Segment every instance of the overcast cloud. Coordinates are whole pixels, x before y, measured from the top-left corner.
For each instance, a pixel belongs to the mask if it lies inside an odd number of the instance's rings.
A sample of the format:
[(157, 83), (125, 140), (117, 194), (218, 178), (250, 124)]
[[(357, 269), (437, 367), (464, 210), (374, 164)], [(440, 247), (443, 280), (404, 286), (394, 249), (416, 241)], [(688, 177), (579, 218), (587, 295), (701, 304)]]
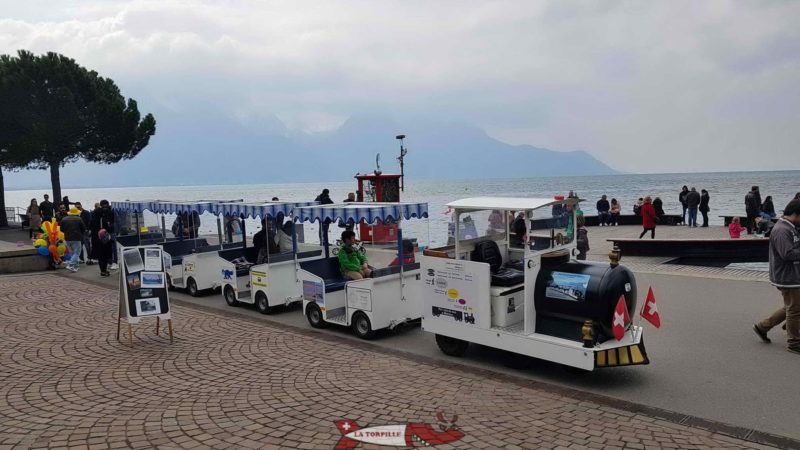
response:
[(502, 141), (561, 150), (586, 150), (616, 169), (634, 172), (670, 172), (800, 168), (800, 2), (774, 1), (562, 1), (214, 1), (93, 1), (69, 2), (1, 0), (0, 9), (0, 53), (57, 51), (76, 59), (81, 64), (115, 80), (125, 95), (137, 99), (143, 112), (168, 111), (190, 117), (210, 108), (252, 125), (281, 129), (276, 117), (291, 130), (314, 131), (335, 128), (351, 115), (368, 113), (421, 114), (472, 122)]

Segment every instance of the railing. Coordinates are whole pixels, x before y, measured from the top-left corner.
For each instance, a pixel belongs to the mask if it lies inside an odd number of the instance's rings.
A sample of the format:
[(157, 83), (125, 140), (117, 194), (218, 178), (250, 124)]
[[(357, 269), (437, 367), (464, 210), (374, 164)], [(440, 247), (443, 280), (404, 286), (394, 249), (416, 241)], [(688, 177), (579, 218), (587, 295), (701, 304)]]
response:
[(23, 226), (28, 224), (27, 219), (22, 220), (26, 213), (26, 209), (18, 207), (5, 207), (3, 213), (6, 216), (9, 226), (15, 225), (19, 226)]

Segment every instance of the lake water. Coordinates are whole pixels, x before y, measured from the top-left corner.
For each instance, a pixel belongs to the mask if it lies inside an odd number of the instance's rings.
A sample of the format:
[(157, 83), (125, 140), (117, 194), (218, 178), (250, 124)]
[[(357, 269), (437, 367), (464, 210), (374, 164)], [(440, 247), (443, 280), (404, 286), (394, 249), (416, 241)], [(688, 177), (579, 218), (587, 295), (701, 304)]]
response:
[[(406, 190), (400, 197), (405, 201), (428, 202), (430, 211), (429, 232), (431, 244), (439, 244), (445, 240), (450, 216), (444, 214), (446, 203), (461, 198), (479, 196), (551, 197), (555, 195), (566, 195), (570, 189), (588, 201), (581, 207), (587, 215), (595, 214), (594, 203), (603, 193), (620, 201), (624, 214), (631, 214), (633, 205), (639, 197), (648, 195), (662, 198), (666, 213), (682, 213), (677, 199), (680, 188), (684, 185), (708, 190), (710, 194), (710, 223), (721, 226), (722, 220), (718, 215), (744, 215), (744, 197), (752, 185), (759, 185), (763, 198), (770, 194), (779, 212), (800, 189), (800, 171), (778, 171), (773, 172), (696, 173), (684, 174), (633, 174), (602, 176), (560, 177), (544, 177), (521, 179), (425, 180), (406, 180)], [(62, 195), (68, 195), (71, 201), (80, 201), (86, 206), (105, 198), (111, 201), (136, 200), (172, 200), (176, 201), (241, 199), (258, 203), (278, 196), (282, 200), (310, 201), (314, 199), (324, 187), (330, 189), (332, 199), (337, 202), (346, 198), (347, 193), (357, 190), (355, 179), (338, 182), (281, 184), (130, 187), (65, 188)], [(34, 197), (40, 200), (47, 189), (6, 191), (6, 206), (26, 206)], [(216, 230), (216, 221), (203, 219), (204, 230)], [(156, 225), (156, 218), (147, 216), (146, 223)], [(254, 231), (257, 227), (248, 225), (248, 231)]]

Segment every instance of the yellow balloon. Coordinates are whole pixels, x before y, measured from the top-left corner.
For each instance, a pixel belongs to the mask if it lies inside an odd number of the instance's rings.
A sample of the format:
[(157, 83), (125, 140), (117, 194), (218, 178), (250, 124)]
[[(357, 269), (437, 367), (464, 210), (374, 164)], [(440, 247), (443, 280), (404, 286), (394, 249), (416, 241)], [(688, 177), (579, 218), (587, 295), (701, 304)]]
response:
[(58, 245), (57, 247), (57, 251), (59, 255), (59, 256), (63, 256), (66, 252), (66, 246), (64, 245)]
[(41, 239), (37, 239), (34, 243), (35, 247), (44, 246), (48, 243), (45, 240), (40, 238)]
[(58, 239), (61, 240), (63, 240), (65, 237), (64, 233), (59, 231), (58, 235)]

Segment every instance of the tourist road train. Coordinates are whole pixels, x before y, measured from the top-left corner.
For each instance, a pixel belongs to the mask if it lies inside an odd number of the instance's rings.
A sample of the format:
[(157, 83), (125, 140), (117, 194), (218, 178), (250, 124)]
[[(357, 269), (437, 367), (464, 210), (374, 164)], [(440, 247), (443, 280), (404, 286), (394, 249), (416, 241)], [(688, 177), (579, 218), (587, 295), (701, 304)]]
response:
[[(373, 338), (378, 330), (394, 328), (403, 323), (421, 321), (423, 331), (434, 333), (438, 346), (445, 354), (462, 356), (471, 343), (587, 370), (608, 367), (649, 364), (641, 327), (626, 322), (626, 333), (618, 340), (612, 333), (615, 306), (622, 297), (629, 317), (633, 317), (638, 297), (634, 275), (618, 262), (618, 255), (608, 263), (574, 261), (576, 244), (569, 227), (574, 227), (576, 199), (481, 197), (459, 199), (448, 204), (455, 225), (452, 244), (435, 248), (421, 248), (419, 234), (427, 231), (428, 207), (426, 203), (382, 202), (375, 198), (375, 188), (368, 199), (360, 188), (358, 202), (324, 205), (296, 202), (253, 204), (234, 202), (169, 203), (165, 202), (112, 202), (117, 213), (135, 215), (137, 235), (118, 238), (119, 245), (157, 244), (172, 256), (173, 268), (169, 272), (173, 287), (184, 287), (194, 296), (203, 289), (221, 288), (221, 295), (230, 306), (251, 303), (262, 313), (273, 313), (292, 303), (300, 303), (311, 327), (348, 326), (361, 338)], [(247, 243), (247, 233), (241, 233), (241, 242), (226, 242), (220, 229), (215, 245), (191, 232), (190, 239), (167, 239), (162, 220), (161, 237), (142, 232), (139, 216), (145, 211), (170, 214), (186, 212), (215, 217), (218, 224), (230, 218), (270, 218), (268, 225), (277, 231), (269, 237), (292, 239), (287, 251), (262, 254), (262, 261), (256, 261), (258, 251)], [(362, 280), (345, 280), (339, 269), (338, 257), (332, 253), (328, 235), (349, 227), (357, 231), (374, 274)], [(530, 224), (549, 213), (554, 204), (562, 204), (573, 211), (566, 233), (561, 229), (528, 227), (520, 243), (509, 227), (516, 214)], [(304, 237), (303, 229), (332, 230)], [(207, 255), (209, 270), (200, 270), (201, 255)], [(373, 186), (386, 181), (372, 176)], [(391, 191), (392, 180), (382, 186)], [(466, 223), (470, 232), (461, 231)]]

